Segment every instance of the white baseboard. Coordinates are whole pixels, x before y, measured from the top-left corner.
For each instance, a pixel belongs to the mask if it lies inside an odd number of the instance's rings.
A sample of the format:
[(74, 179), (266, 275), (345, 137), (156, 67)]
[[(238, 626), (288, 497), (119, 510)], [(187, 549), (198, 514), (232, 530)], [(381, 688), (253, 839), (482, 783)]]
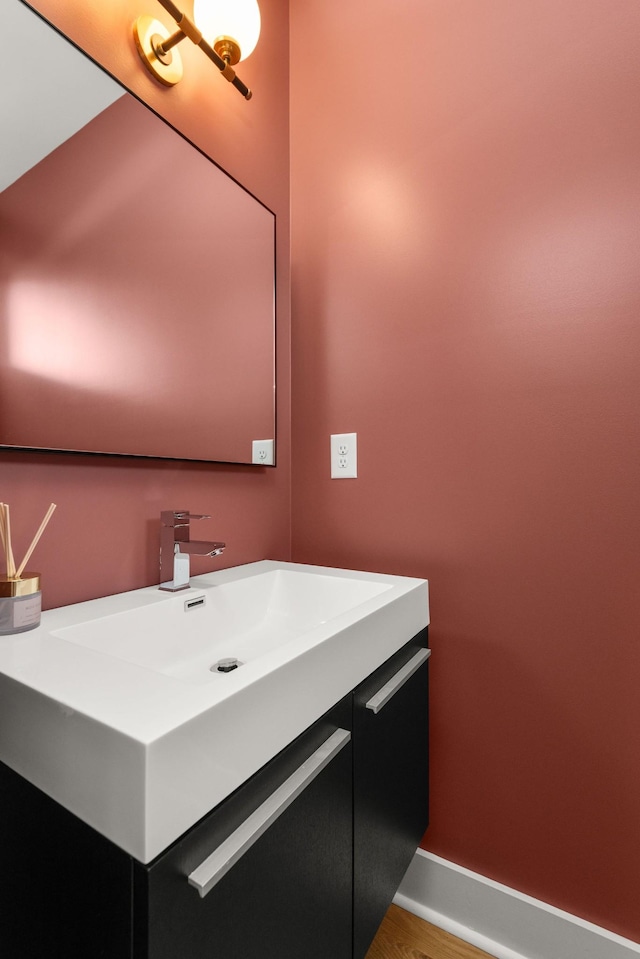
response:
[(631, 959), (640, 956), (640, 944), (634, 942), (432, 854), (418, 849), (394, 900), (397, 905), (487, 952), (498, 959)]

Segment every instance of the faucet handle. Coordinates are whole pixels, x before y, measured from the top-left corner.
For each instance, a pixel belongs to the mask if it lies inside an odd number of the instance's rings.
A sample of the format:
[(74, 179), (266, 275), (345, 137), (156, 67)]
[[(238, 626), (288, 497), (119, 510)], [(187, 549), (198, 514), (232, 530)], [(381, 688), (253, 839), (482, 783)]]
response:
[(189, 512), (185, 510), (163, 510), (161, 513), (161, 521), (162, 525), (170, 527), (188, 525), (189, 519)]
[(188, 526), (191, 519), (207, 519), (212, 518), (207, 514), (195, 514), (191, 513), (187, 510), (165, 510), (161, 512), (161, 521), (162, 525), (172, 527)]

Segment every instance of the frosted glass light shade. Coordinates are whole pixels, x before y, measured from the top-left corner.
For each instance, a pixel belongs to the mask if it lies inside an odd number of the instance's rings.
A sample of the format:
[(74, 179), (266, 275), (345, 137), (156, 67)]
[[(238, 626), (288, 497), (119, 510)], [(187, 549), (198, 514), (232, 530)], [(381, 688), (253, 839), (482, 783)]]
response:
[(260, 35), (261, 19), (257, 0), (194, 0), (193, 6), (195, 23), (209, 44), (213, 46), (218, 38), (229, 37), (236, 41), (241, 51), (240, 60), (246, 59), (255, 48)]

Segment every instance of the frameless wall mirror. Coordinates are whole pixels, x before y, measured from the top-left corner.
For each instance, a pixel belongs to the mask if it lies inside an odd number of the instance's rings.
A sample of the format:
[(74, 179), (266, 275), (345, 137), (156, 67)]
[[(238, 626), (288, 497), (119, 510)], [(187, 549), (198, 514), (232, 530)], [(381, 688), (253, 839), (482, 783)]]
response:
[(0, 164), (0, 446), (240, 463), (271, 463), (275, 429), (274, 318), (275, 216), (184, 138), (108, 76), (20, 0), (8, 0), (12, 87), (0, 94), (3, 145)]

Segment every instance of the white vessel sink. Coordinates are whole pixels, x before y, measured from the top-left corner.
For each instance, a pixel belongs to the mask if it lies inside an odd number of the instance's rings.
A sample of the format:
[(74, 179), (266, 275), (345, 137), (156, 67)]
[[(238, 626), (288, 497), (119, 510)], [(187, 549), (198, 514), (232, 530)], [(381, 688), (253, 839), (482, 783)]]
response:
[[(37, 630), (0, 639), (0, 759), (141, 862), (149, 862), (337, 702), (429, 622), (428, 586), (422, 579), (265, 561), (193, 578), (191, 588), (173, 595), (152, 587), (45, 612)], [(223, 674), (210, 668), (229, 656), (242, 664)]]
[(306, 637), (311, 645), (326, 639), (328, 634), (313, 634), (316, 628), (322, 626), (392, 588), (388, 583), (280, 567), (201, 590), (197, 596), (191, 588), (187, 599), (182, 593), (151, 595), (157, 602), (51, 631), (53, 636), (188, 682), (205, 683), (224, 683), (228, 675), (216, 671), (215, 666), (221, 659), (235, 658), (242, 664), (252, 663), (270, 652)]

